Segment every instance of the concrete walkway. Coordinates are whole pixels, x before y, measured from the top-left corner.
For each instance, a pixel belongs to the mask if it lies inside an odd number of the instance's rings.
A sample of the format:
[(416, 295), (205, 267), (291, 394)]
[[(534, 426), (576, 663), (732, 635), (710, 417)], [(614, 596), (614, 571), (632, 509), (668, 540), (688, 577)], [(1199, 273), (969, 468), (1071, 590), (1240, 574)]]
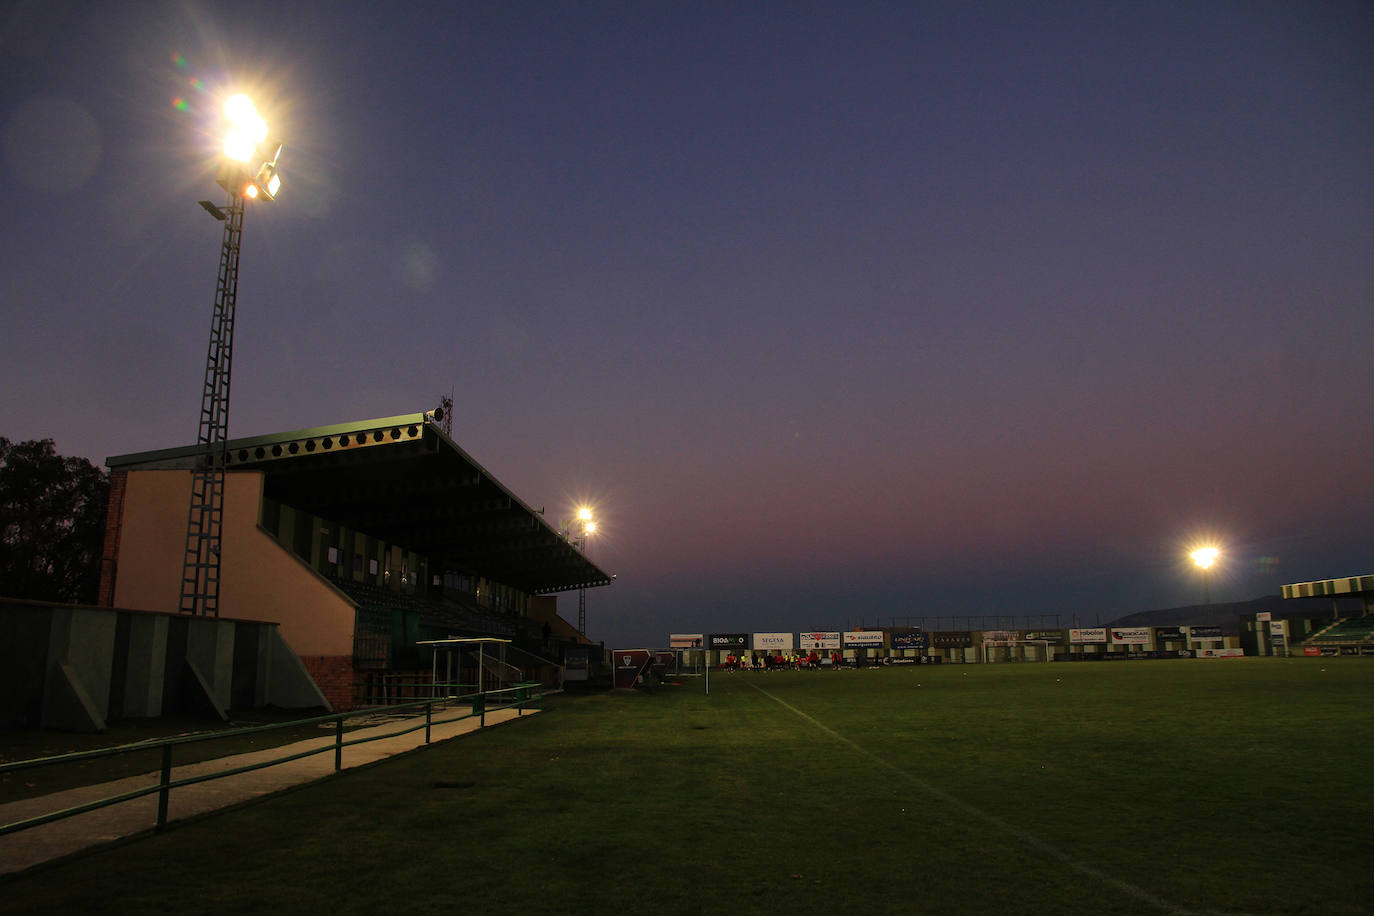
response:
[[(200, 815), (323, 778), (334, 773), (333, 731), (297, 743), (173, 768), (172, 779), (223, 771), (324, 746), (332, 749), (277, 765), (178, 788), (169, 793), (168, 822)], [(0, 874), (12, 873), (95, 846), (155, 828), (159, 795), (155, 793), (143, 797), (0, 837)], [(0, 825), (6, 825), (157, 784), (160, 774), (152, 773), (0, 805)], [(425, 746), (424, 728), (409, 733), (343, 748), (342, 768), (362, 766)], [(424, 722), (424, 717), (398, 718), (345, 732), (344, 741), (391, 733)], [(477, 716), (431, 728), (431, 744), (480, 729), (481, 725)], [(487, 727), (537, 713), (536, 709), (498, 709), (485, 712)]]

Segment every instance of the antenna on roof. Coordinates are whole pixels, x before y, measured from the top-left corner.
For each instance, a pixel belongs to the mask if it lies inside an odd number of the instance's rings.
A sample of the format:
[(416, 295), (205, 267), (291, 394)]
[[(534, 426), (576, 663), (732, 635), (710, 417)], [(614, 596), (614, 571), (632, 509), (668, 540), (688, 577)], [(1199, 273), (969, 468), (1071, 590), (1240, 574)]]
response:
[(440, 398), (440, 405), (436, 412), (436, 418), (440, 420), (442, 430), (447, 437), (452, 438), (452, 417), (453, 393), (451, 389), (449, 394)]

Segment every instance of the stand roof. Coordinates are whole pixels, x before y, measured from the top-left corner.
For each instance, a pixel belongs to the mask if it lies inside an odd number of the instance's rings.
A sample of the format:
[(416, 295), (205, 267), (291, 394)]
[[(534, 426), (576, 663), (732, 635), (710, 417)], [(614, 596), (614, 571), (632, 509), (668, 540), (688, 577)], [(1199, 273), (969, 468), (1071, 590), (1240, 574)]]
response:
[[(536, 595), (606, 585), (614, 580), (447, 436), (428, 412), (237, 439), (225, 443), (225, 470), (263, 471), (265, 497), (426, 555), (451, 570), (488, 577)], [(185, 447), (110, 457), (105, 462), (110, 469), (192, 469), (204, 456), (204, 446)]]

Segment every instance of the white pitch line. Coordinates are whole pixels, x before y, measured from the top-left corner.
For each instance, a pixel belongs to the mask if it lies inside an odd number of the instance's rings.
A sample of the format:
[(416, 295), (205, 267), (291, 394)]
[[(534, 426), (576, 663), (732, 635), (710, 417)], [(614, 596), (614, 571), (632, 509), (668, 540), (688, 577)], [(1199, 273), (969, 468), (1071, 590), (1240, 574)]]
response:
[(864, 757), (904, 778), (922, 791), (947, 804), (1012, 836), (1033, 849), (1061, 862), (1075, 871), (1101, 882), (1159, 910), (1179, 916), (1191, 916), (1195, 912), (1171, 903), (1138, 887), (1083, 863), (1062, 850), (1037, 836), (942, 790), (924, 780), (884, 759), (835, 731), (806, 713), (769, 692), (751, 681), (746, 681), (749, 685), (804, 720)]

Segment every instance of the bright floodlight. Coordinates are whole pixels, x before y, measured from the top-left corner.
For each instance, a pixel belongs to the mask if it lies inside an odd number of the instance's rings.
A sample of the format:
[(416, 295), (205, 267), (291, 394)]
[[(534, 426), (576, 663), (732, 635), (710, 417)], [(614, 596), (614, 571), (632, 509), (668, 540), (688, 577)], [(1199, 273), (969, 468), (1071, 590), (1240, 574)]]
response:
[(225, 101), (225, 116), (231, 123), (240, 124), (250, 123), (255, 120), (260, 120), (257, 114), (255, 106), (247, 96), (242, 94), (235, 94)]
[(246, 163), (253, 159), (257, 151), (257, 147), (267, 139), (267, 127), (265, 121), (259, 116), (252, 102), (245, 95), (235, 95), (226, 102), (224, 113), (230, 127), (225, 138), (225, 153), (229, 158)]
[(578, 510), (578, 518), (585, 522), (589, 522), (592, 517), (592, 513), (590, 509), (586, 507), (583, 507)]
[(216, 177), (219, 184), (231, 193), (254, 199), (274, 199), (280, 191), (281, 180), (276, 165), (282, 143), (277, 139), (268, 140), (268, 127), (251, 101), (245, 95), (234, 95), (225, 102), (224, 113), (227, 127), (223, 147), (223, 158)]
[(597, 528), (595, 521), (586, 521), (584, 528), (584, 533), (588, 535), (596, 533)]
[(1211, 567), (1219, 555), (1219, 550), (1214, 547), (1200, 548), (1192, 552), (1191, 557), (1195, 564), (1199, 567), (1205, 570)]

